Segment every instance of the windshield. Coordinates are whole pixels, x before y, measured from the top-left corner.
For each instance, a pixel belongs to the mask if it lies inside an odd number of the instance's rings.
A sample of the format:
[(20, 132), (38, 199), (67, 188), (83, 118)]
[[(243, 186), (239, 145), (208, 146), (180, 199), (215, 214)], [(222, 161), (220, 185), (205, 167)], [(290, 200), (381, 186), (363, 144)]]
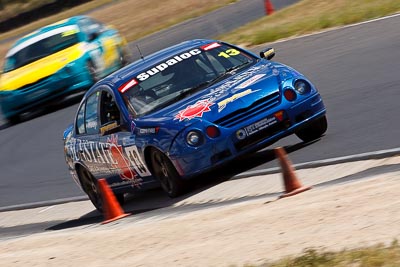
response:
[(255, 62), (256, 58), (234, 47), (219, 43), (212, 43), (207, 45), (173, 56), (164, 62), (162, 62), (146, 70), (119, 88), (131, 112), (137, 117), (159, 110), (179, 100), (187, 97), (213, 84), (223, 80), (230, 76), (236, 71), (240, 71), (250, 66)]
[(67, 48), (79, 42), (78, 35), (77, 36), (79, 29), (75, 26), (65, 26), (67, 27), (58, 28), (27, 40), (27, 41), (20, 44), (11, 49), (7, 54), (5, 60), (4, 68), (4, 72), (8, 72), (33, 62)]

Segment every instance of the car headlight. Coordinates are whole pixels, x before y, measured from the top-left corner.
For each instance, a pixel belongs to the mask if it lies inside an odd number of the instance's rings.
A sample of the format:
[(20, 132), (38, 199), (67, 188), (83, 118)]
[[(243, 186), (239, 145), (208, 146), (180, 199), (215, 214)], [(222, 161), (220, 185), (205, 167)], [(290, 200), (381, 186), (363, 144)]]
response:
[(294, 87), (297, 92), (302, 95), (305, 94), (309, 93), (311, 90), (311, 86), (307, 81), (300, 79), (294, 83)]
[(189, 131), (186, 136), (186, 142), (191, 146), (198, 146), (202, 144), (203, 142), (203, 138), (202, 134), (198, 131), (197, 131), (191, 130), (193, 131)]

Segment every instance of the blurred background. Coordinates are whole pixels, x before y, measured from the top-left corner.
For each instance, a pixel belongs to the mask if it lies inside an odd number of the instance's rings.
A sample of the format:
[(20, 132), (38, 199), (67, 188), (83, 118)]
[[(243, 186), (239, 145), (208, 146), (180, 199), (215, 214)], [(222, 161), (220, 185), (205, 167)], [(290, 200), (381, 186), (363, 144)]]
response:
[[(294, 164), (387, 149), (397, 148), (400, 129), (396, 124), (398, 111), (398, 73), (400, 58), (398, 51), (400, 21), (394, 17), (391, 21), (383, 20), (376, 23), (347, 28), (341, 31), (333, 31), (298, 39), (293, 38), (311, 33), (395, 14), (400, 11), (400, 1), (394, 0), (235, 0), (166, 0), (162, 1), (122, 0), (71, 1), (53, 0), (0, 0), (0, 70), (4, 63), (3, 59), (8, 50), (17, 39), (41, 27), (78, 14), (86, 14), (117, 29), (126, 39), (134, 60), (139, 57), (138, 46), (145, 55), (169, 45), (192, 38), (217, 38), (249, 48), (255, 52), (272, 45), (278, 53), (274, 59), (294, 67), (307, 76), (317, 85), (328, 109), (329, 130), (326, 137), (316, 144), (304, 146), (295, 137), (286, 139), (276, 145), (288, 146)], [(24, 115), (20, 123), (13, 125), (0, 118), (0, 207), (52, 200), (84, 197), (69, 175), (63, 154), (62, 132), (72, 122), (80, 98), (79, 94), (39, 108), (30, 114)], [(274, 166), (267, 158), (255, 156), (238, 172), (263, 169)]]

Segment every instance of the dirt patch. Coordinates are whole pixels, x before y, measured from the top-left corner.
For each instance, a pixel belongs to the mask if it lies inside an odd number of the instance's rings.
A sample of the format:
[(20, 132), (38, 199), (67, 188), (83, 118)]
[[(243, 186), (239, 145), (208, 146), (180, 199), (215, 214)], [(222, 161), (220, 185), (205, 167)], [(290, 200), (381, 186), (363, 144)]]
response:
[[(262, 263), (267, 260), (275, 260), (287, 255), (299, 254), (306, 248), (316, 248), (328, 250), (337, 250), (383, 243), (388, 244), (400, 236), (400, 199), (396, 197), (400, 189), (398, 171), (340, 184), (316, 187), (304, 193), (288, 198), (277, 200), (275, 196), (266, 197), (224, 206), (212, 205), (194, 212), (183, 212), (165, 215), (155, 214), (144, 219), (138, 219), (134, 215), (108, 225), (92, 225), (84, 227), (40, 234), (0, 242), (0, 262), (6, 266), (147, 266), (224, 266)], [(340, 166), (348, 172), (357, 169), (352, 165), (345, 164)], [(307, 170), (311, 177), (314, 170)], [(323, 167), (315, 172), (323, 173)], [(336, 167), (336, 173), (341, 168)]]

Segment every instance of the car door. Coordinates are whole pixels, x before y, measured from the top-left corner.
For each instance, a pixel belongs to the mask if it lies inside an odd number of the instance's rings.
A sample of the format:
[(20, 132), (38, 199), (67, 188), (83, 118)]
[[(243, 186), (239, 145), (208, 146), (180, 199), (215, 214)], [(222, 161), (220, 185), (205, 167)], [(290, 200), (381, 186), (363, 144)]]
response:
[(106, 178), (110, 176), (107, 162), (109, 161), (109, 157), (107, 153), (99, 143), (99, 136), (100, 132), (99, 121), (99, 93), (95, 92), (88, 97), (84, 103), (83, 102), (78, 111), (76, 123), (76, 141), (75, 145), (76, 149), (76, 155), (78, 158), (80, 163), (96, 178)]
[(107, 147), (111, 158), (108, 165), (113, 177), (109, 182), (117, 184), (124, 183), (140, 187), (143, 181), (141, 177), (151, 176), (149, 171), (141, 158), (140, 158), (138, 150), (135, 144), (135, 137), (131, 132), (124, 124), (121, 112), (113, 93), (109, 88), (104, 87), (100, 94), (100, 137), (99, 136), (101, 147)]

